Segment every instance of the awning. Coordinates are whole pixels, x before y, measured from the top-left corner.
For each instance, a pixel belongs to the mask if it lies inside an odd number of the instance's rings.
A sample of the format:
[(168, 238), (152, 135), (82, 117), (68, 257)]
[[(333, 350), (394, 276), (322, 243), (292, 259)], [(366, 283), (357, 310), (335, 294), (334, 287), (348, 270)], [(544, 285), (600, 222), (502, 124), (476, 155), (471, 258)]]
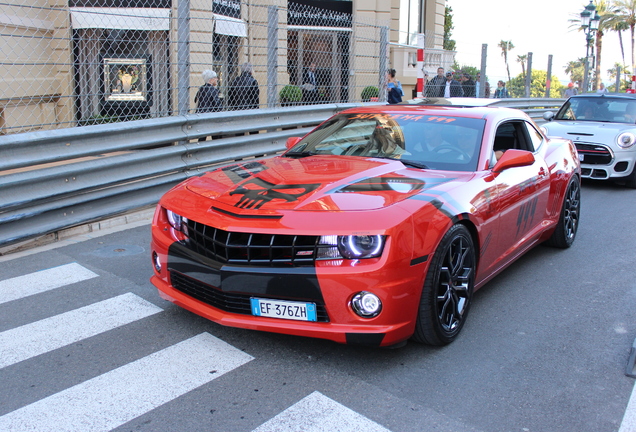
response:
[(71, 24), (73, 29), (97, 28), (106, 29), (143, 30), (147, 31), (170, 30), (170, 9), (156, 8), (110, 8), (88, 7), (70, 7), (71, 17)]
[(220, 34), (232, 36), (243, 37), (247, 37), (247, 25), (243, 20), (222, 15), (214, 14), (214, 18), (215, 24), (214, 29), (215, 33)]

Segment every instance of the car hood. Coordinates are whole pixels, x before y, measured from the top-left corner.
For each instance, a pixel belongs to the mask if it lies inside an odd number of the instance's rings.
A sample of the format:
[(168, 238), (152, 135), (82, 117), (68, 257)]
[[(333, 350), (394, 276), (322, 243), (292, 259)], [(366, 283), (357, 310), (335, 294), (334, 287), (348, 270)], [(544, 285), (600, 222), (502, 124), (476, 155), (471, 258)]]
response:
[(277, 157), (226, 166), (186, 182), (185, 187), (190, 191), (211, 200), (211, 207), (221, 211), (244, 215), (252, 213), (260, 215), (288, 210), (305, 211), (348, 211), (377, 209), (389, 206), (433, 187), (441, 187), (462, 176), (469, 176), (469, 173), (455, 173), (407, 168), (401, 162), (393, 160), (320, 155), (301, 158)]
[(553, 121), (542, 124), (548, 132), (548, 136), (556, 136), (566, 138), (575, 141), (589, 141), (593, 139), (596, 143), (599, 140), (608, 140), (613, 138), (624, 131), (633, 131), (636, 129), (634, 124), (614, 123), (587, 121)]

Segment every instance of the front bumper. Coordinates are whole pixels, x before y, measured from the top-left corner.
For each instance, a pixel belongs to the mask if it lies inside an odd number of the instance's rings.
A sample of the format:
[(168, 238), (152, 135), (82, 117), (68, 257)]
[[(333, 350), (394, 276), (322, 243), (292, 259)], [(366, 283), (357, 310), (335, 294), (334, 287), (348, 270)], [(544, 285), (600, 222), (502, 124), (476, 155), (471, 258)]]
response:
[[(156, 269), (151, 281), (158, 289), (161, 297), (197, 314), (222, 325), (285, 334), (326, 339), (340, 343), (373, 346), (391, 346), (408, 339), (414, 331), (426, 263), (398, 268), (387, 259), (377, 259), (360, 264), (347, 260), (317, 262), (315, 266), (285, 268), (226, 265), (207, 258), (170, 239), (160, 231), (153, 238), (152, 248), (162, 263), (160, 272)], [(318, 322), (297, 321), (251, 315), (249, 301), (251, 297), (282, 300), (313, 302), (318, 306)], [(383, 304), (382, 312), (376, 317), (369, 319), (362, 318), (355, 314), (350, 306), (351, 298), (360, 291), (370, 291), (379, 296)]]

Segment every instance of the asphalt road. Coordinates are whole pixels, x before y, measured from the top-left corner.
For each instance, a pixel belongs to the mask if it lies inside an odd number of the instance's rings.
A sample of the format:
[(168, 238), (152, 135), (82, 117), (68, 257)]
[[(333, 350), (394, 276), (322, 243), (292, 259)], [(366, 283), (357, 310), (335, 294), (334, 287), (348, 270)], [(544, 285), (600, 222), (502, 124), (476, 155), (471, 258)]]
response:
[(636, 238), (633, 217), (636, 213), (636, 191), (609, 184), (584, 182), (582, 193), (582, 223), (574, 246), (566, 251), (539, 246), (476, 293), (469, 319), (460, 337), (448, 347), (432, 348), (411, 342), (401, 349), (389, 350), (342, 346), (332, 342), (221, 327), (160, 299), (150, 282), (151, 270), (148, 225), (23, 255), (0, 257), (0, 431), (230, 431), (234, 432), (309, 431), (574, 432), (636, 432), (636, 396), (633, 379), (625, 376), (625, 366), (636, 335)]

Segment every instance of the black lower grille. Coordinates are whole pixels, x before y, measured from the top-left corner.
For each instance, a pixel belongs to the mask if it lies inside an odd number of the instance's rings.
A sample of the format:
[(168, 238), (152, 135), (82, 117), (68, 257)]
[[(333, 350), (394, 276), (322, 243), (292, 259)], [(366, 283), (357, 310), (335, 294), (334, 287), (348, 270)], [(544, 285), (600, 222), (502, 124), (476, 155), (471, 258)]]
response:
[(576, 142), (575, 145), (579, 154), (584, 156), (583, 163), (589, 164), (606, 165), (610, 164), (613, 158), (611, 151), (607, 147), (603, 145), (596, 144), (582, 143)]
[[(176, 289), (191, 297), (224, 311), (239, 314), (252, 315), (250, 299), (252, 296), (225, 292), (175, 271), (170, 271), (170, 275), (171, 285)], [(318, 322), (330, 322), (324, 304), (316, 304)], [(290, 299), (280, 299), (284, 301)]]
[(279, 267), (290, 266), (313, 266), (317, 259), (334, 259), (341, 258), (337, 248), (334, 244), (321, 243), (321, 236), (288, 235), (229, 232), (194, 221), (188, 219), (184, 231), (188, 238), (186, 246), (197, 253), (221, 263), (230, 264)]

